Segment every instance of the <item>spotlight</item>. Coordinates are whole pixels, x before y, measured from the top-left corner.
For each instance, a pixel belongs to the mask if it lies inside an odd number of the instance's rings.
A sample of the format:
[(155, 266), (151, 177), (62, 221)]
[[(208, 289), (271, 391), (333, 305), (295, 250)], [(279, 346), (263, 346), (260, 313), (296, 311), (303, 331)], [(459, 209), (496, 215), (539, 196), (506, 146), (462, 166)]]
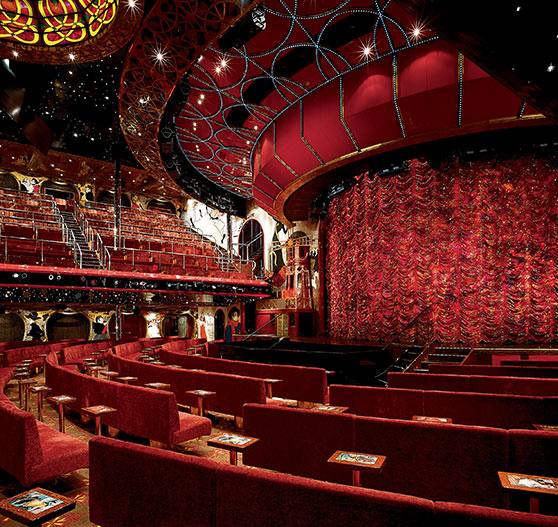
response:
[(56, 277), (56, 278), (59, 282), (61, 280), (61, 276), (59, 273)]
[(53, 274), (49, 274), (48, 278), (52, 281), (54, 279), (54, 275)]
[(13, 273), (13, 278), (17, 278), (15, 279), (19, 278), (19, 273)]

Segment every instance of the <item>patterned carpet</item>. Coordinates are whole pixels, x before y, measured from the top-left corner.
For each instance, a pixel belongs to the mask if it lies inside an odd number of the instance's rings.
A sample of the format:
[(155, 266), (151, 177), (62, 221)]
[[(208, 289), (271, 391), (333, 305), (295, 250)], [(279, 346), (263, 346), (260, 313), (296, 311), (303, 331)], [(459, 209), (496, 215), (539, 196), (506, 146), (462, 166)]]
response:
[[(89, 469), (81, 469), (62, 476), (55, 481), (41, 485), (45, 488), (71, 498), (77, 501), (76, 508), (62, 516), (44, 523), (43, 527), (77, 526), (82, 527), (95, 525), (89, 521), (89, 508), (88, 504), (89, 490)], [(208, 435), (202, 438), (189, 441), (177, 445), (173, 450), (198, 457), (209, 459), (223, 463), (229, 463), (229, 452), (207, 446)], [(79, 414), (69, 411), (66, 420), (66, 433), (85, 442), (89, 440), (94, 434), (94, 422), (82, 423)], [(0, 469), (0, 500), (11, 497), (24, 491), (15, 478)], [(240, 432), (235, 427), (233, 417), (218, 414), (212, 414), (213, 425), (211, 437), (215, 437), (224, 432)], [(58, 413), (49, 405), (45, 403), (44, 412), (44, 422), (53, 428), (58, 430)], [(5, 393), (15, 405), (19, 405), (17, 383), (11, 381), (8, 385)], [(117, 438), (142, 444), (149, 444), (147, 440), (141, 438), (133, 437), (121, 433)], [(20, 526), (21, 524), (0, 515), (0, 527)], [(31, 397), (31, 412), (37, 416), (36, 395)], [(44, 380), (42, 375), (34, 376), (41, 385)]]

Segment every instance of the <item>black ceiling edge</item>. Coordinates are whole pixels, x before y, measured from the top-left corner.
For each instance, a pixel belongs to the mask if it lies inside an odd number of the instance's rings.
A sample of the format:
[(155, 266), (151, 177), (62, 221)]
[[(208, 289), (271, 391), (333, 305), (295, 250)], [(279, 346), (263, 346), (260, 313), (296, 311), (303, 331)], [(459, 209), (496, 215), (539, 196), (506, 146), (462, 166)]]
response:
[(221, 211), (242, 217), (246, 217), (246, 204), (247, 200), (215, 184), (198, 171), (190, 162), (179, 147), (176, 136), (175, 119), (188, 99), (190, 90), (187, 75), (179, 83), (167, 105), (161, 122), (159, 138), (159, 144), (160, 152), (166, 171), (173, 180), (190, 195), (211, 206)]

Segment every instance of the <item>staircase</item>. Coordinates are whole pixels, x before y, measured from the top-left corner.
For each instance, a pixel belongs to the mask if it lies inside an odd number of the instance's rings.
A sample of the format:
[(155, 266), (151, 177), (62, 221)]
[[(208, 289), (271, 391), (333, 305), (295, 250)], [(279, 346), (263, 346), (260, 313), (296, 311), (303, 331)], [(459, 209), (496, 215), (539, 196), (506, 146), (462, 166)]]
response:
[(454, 347), (436, 347), (434, 351), (428, 354), (421, 362), (420, 368), (415, 369), (413, 373), (427, 373), (429, 370), (429, 365), (433, 363), (439, 363), (455, 365), (459, 365), (467, 356), (471, 350), (470, 348)]
[[(67, 227), (69, 232), (73, 233), (76, 243), (81, 251), (82, 262), (81, 263), (81, 268), (92, 269), (100, 269), (102, 266), (96, 253), (90, 249), (80, 226), (76, 221), (72, 212), (61, 212), (61, 214)], [(78, 260), (77, 262), (79, 266), (79, 250), (77, 253)], [(74, 247), (74, 253), (77, 251)]]
[(416, 344), (406, 346), (400, 356), (386, 369), (378, 375), (376, 376), (375, 380), (382, 386), (387, 386), (387, 377), (389, 372), (405, 372), (423, 351), (423, 346)]

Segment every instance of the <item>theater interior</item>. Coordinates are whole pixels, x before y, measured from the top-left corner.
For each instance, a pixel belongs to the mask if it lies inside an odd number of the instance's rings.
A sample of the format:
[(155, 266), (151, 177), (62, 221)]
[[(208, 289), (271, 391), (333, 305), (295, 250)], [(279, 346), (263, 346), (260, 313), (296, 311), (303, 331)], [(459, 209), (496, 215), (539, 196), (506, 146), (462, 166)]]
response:
[(3, 526), (198, 527), (489, 527), (558, 526), (558, 72), (558, 8), (544, 1), (343, 0), (17, 0), (0, 2), (0, 522)]

